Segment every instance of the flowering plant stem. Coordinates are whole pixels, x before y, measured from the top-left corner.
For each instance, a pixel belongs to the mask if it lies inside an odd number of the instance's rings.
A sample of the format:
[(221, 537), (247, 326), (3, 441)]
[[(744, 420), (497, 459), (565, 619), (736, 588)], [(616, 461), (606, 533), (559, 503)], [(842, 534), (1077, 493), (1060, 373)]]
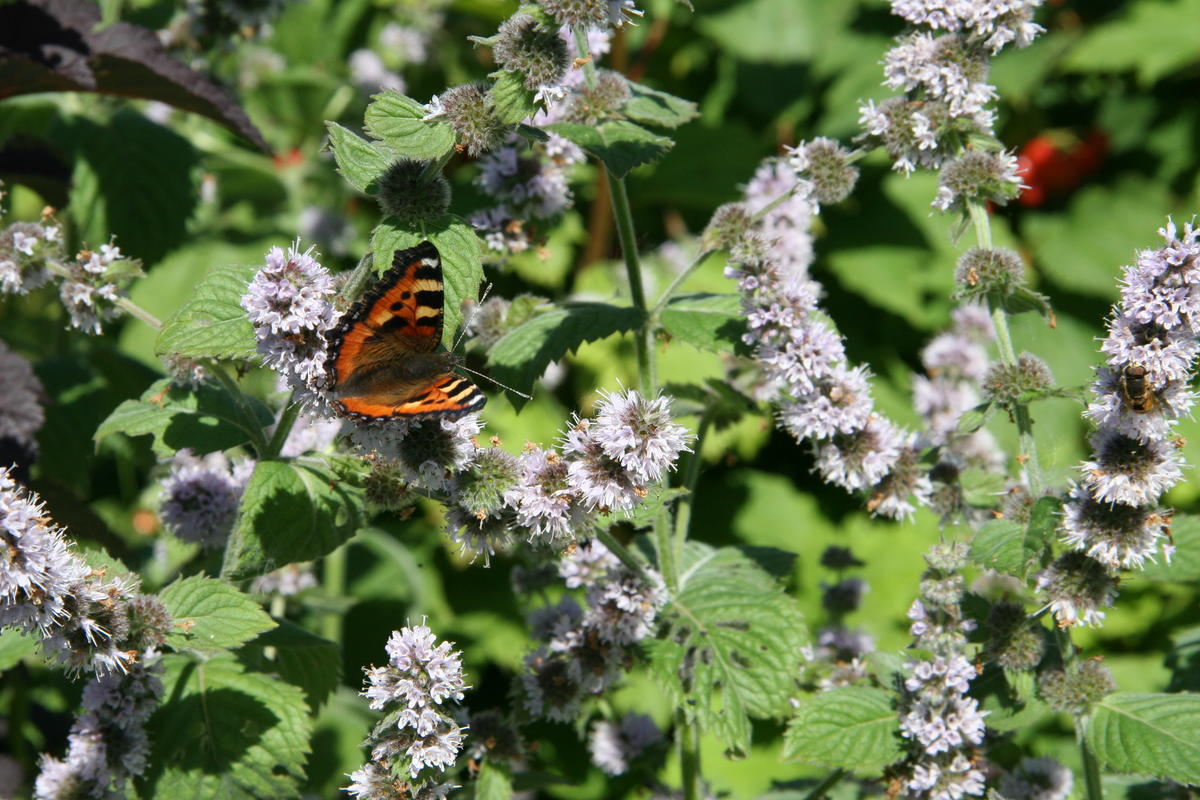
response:
[(1100, 770), (1098, 763), (1087, 744), (1084, 734), (1082, 718), (1076, 718), (1076, 736), (1080, 747), (1087, 800), (1103, 800), (1103, 793)]
[[(1018, 429), (1020, 456), (1019, 460), (1025, 472), (1030, 492), (1035, 496), (1040, 493), (1042, 482), (1035, 439), (1032, 428), (1033, 423), (1027, 404), (1018, 402), (1015, 406), (1014, 417)], [(1013, 365), (1017, 364), (1017, 355), (1013, 345), (1007, 321), (1008, 315), (1002, 306), (989, 301), (991, 316), (996, 337), (999, 358), (1004, 364)], [(989, 216), (986, 208), (981, 202), (968, 203), (968, 213), (976, 234), (978, 246), (983, 249), (992, 249), (992, 241)]]
[[(206, 364), (206, 369), (211, 372), (234, 399), (241, 408), (247, 419), (253, 419), (253, 414), (249, 408), (246, 396), (242, 392), (235, 379), (230, 376), (222, 364), (214, 360)], [(268, 452), (268, 443), (261, 430), (256, 426), (241, 427), (249, 438), (256, 453), (261, 457), (265, 457)]]
[(297, 400), (297, 394), (294, 389), (277, 423), (276, 429), (267, 445), (263, 455), (269, 459), (279, 455), (292, 429), (302, 406)]

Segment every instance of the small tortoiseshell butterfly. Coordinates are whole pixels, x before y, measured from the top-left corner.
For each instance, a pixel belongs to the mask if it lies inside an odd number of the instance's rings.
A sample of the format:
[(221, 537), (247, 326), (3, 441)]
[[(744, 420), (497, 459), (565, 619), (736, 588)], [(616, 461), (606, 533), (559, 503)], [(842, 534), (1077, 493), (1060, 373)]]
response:
[(460, 359), (448, 352), (434, 352), (442, 340), (444, 291), (440, 255), (432, 243), (425, 241), (413, 248), (395, 252), (392, 267), (380, 279), (343, 318), (341, 324), (328, 335), (330, 345), (326, 368), (335, 405), (346, 416), (366, 420), (376, 420), (398, 417), (411, 420), (436, 418), (455, 419), (483, 407), (487, 397), (472, 383), (452, 372)]

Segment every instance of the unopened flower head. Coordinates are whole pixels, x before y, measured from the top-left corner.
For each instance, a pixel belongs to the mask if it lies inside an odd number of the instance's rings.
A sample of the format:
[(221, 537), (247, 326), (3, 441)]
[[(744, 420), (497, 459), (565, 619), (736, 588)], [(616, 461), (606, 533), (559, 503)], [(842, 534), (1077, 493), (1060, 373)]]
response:
[(1117, 581), (1106, 566), (1086, 553), (1076, 550), (1064, 554), (1037, 576), (1037, 589), (1047, 597), (1059, 627), (1069, 627), (1077, 624), (1087, 626), (1102, 624), (1105, 614), (1104, 609), (1111, 606), (1116, 596)]
[(813, 199), (822, 204), (836, 204), (848, 197), (858, 180), (859, 170), (851, 162), (852, 153), (835, 140), (820, 137), (788, 149), (790, 153), (789, 162), (802, 179), (810, 182)]
[(966, 116), (953, 116), (945, 102), (934, 100), (914, 101), (902, 96), (887, 99), (877, 104), (868, 100), (859, 107), (859, 121), (864, 131), (863, 140), (866, 144), (883, 146), (893, 160), (893, 168), (907, 174), (918, 168), (937, 169), (956, 152), (956, 142), (962, 138), (990, 133), (994, 122), (992, 113), (985, 108)]
[(595, 86), (585, 83), (573, 88), (564, 115), (567, 121), (590, 125), (618, 116), (621, 109), (631, 96), (628, 80), (621, 74), (611, 70), (603, 69), (597, 71)]
[(1077, 715), (1086, 714), (1096, 702), (1117, 689), (1117, 683), (1108, 668), (1097, 658), (1085, 660), (1059, 670), (1047, 671), (1040, 676), (1039, 691), (1043, 699), (1056, 711)]
[(0, 386), (4, 386), (4, 398), (0, 410), (0, 440), (7, 440), (16, 444), (33, 456), (37, 448), (36, 435), (43, 423), (45, 418), (41, 403), (43, 388), (29, 361), (22, 356), (10, 350), (4, 342), (0, 340)]
[(964, 209), (971, 204), (993, 203), (1003, 205), (1017, 196), (1021, 188), (1020, 178), (1017, 172), (1017, 159), (1009, 152), (971, 149), (954, 159), (942, 165), (939, 180), (939, 189), (932, 203), (933, 207), (945, 212)]
[(527, 89), (536, 90), (542, 86), (559, 84), (570, 63), (566, 42), (558, 36), (557, 30), (544, 28), (532, 15), (518, 14), (501, 23), (493, 49), (494, 58), (503, 68), (520, 74)]
[(982, 300), (987, 297), (1004, 298), (1024, 283), (1024, 263), (1016, 252), (1002, 248), (989, 249), (981, 248), (971, 248), (958, 259), (955, 277), (958, 288), (955, 297), (964, 300)]
[(1030, 353), (1024, 352), (1018, 356), (1016, 363), (994, 362), (983, 377), (982, 386), (984, 397), (990, 401), (1008, 407), (1022, 401), (1023, 396), (1045, 390), (1053, 386), (1053, 377), (1047, 364), (1040, 358)]
[(454, 130), (458, 142), (470, 157), (477, 157), (498, 147), (502, 142), (506, 126), (499, 117), (492, 98), (486, 87), (478, 84), (467, 84), (449, 89), (434, 99), (437, 114), (444, 115)]
[(336, 324), (332, 302), (335, 289), (331, 275), (313, 257), (311, 248), (301, 253), (298, 242), (285, 251), (279, 247), (272, 247), (266, 255), (265, 263), (250, 283), (241, 303), (255, 329), (259, 352), (266, 364), (287, 378), (294, 388), (320, 389), (323, 385), (327, 346), (324, 334)]
[(378, 180), (377, 199), (384, 214), (392, 216), (403, 222), (414, 223), (443, 215), (449, 207), (451, 194), (449, 184), (440, 169), (432, 168), (430, 162), (407, 159), (399, 159), (392, 163)]

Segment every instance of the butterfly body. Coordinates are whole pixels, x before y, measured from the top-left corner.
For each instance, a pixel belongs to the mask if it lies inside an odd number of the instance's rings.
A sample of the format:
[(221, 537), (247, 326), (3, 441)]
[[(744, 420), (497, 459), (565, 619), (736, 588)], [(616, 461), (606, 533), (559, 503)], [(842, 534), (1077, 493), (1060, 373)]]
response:
[(442, 338), (444, 293), (440, 257), (432, 243), (424, 242), (413, 248), (395, 252), (393, 265), (350, 311), (344, 315), (342, 323), (329, 335), (330, 347), (326, 368), (335, 405), (346, 416), (365, 420), (442, 418), (455, 419), (482, 407), (486, 399), (475, 385), (452, 371), (459, 361), (453, 354), (436, 350)]

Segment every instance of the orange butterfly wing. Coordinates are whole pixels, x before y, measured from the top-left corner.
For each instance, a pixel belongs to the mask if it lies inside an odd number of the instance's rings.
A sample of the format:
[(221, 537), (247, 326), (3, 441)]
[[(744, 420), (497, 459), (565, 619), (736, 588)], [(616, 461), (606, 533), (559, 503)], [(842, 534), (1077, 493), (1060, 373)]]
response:
[(330, 336), (330, 353), (326, 364), (336, 404), (346, 415), (371, 420), (394, 417), (417, 418), (441, 417), (454, 419), (482, 407), (487, 398), (470, 382), (450, 371), (456, 361), (452, 355), (434, 352), (442, 338), (444, 293), (440, 257), (432, 243), (424, 242), (414, 248), (395, 252), (392, 266), (372, 289), (346, 314), (341, 325)]

